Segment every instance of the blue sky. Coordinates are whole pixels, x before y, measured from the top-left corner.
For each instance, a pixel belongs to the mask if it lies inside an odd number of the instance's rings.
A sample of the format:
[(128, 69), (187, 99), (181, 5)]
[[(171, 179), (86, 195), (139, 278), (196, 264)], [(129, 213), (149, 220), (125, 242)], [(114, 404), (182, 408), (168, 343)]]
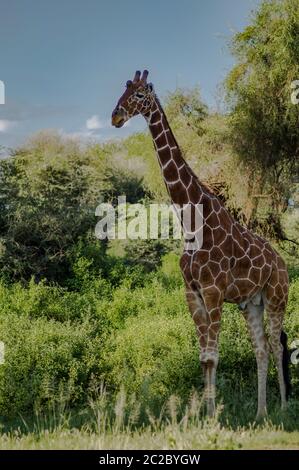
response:
[(0, 145), (12, 147), (22, 144), (30, 135), (42, 129), (57, 129), (61, 132), (86, 138), (103, 140), (113, 137), (122, 137), (146, 127), (142, 117), (134, 118), (126, 128), (114, 130), (110, 125), (111, 112), (124, 87), (126, 80), (131, 79), (136, 69), (148, 68), (150, 72), (149, 80), (153, 82), (157, 93), (161, 98), (178, 86), (185, 87), (200, 86), (203, 98), (212, 107), (216, 106), (217, 87), (233, 64), (227, 45), (232, 34), (248, 24), (250, 13), (260, 0), (45, 0), (0, 0), (0, 78), (6, 85), (6, 105), (0, 105)]

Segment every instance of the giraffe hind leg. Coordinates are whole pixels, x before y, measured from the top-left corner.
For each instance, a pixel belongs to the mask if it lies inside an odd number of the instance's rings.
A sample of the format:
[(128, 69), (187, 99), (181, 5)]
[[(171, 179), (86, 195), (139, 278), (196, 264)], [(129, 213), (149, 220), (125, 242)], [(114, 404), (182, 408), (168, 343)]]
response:
[(291, 380), (289, 367), (290, 359), (290, 353), (288, 349), (287, 343), (287, 339), (288, 339), (287, 335), (282, 329), (280, 338), (283, 348), (283, 356), (282, 360), (283, 366), (283, 372), (284, 380), (286, 388), (286, 400), (288, 400), (290, 396), (292, 388), (291, 385)]
[(288, 296), (288, 276), (286, 268), (281, 259), (277, 256), (276, 263), (274, 266), (270, 277), (263, 293), (263, 298), (267, 313), (269, 328), (269, 334), (270, 344), (277, 368), (280, 392), (281, 396), (281, 403), (282, 409), (286, 407), (287, 398), (290, 391), (289, 364), (289, 360), (287, 346), (287, 337), (282, 329), (285, 310), (286, 308)]
[(263, 305), (255, 306), (252, 302), (248, 302), (246, 309), (243, 314), (246, 321), (251, 338), (256, 358), (258, 379), (258, 404), (257, 419), (265, 416), (267, 412), (266, 399), (266, 390), (269, 355), (269, 348), (267, 339), (265, 335), (263, 321), (263, 313), (264, 309)]
[(289, 354), (287, 346), (287, 337), (286, 333), (282, 329), (282, 324), (284, 313), (284, 311), (272, 311), (267, 309), (268, 318), (269, 324), (270, 344), (271, 348), (275, 361), (278, 373), (279, 386), (280, 390), (281, 400), (281, 405), (282, 409), (286, 408), (287, 401), (290, 394), (291, 388), (290, 378), (289, 371)]

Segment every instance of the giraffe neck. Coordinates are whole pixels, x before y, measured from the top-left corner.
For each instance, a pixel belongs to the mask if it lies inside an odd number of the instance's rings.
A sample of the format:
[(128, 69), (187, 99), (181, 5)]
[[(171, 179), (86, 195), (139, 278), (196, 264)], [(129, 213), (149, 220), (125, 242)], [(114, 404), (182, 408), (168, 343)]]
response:
[(190, 202), (199, 203), (205, 190), (183, 157), (159, 100), (156, 97), (149, 114), (145, 116), (151, 133), (166, 187), (173, 203), (181, 205)]

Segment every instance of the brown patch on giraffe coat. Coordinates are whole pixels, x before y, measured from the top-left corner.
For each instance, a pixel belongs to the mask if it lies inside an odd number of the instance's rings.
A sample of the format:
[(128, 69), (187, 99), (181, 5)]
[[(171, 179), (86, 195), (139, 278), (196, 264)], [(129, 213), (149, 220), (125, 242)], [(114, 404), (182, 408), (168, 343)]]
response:
[(237, 270), (238, 277), (243, 278), (247, 278), (251, 267), (251, 262), (250, 258), (246, 255), (245, 256), (238, 260), (235, 269), (235, 273)]
[(236, 285), (232, 283), (227, 288), (225, 292), (225, 300), (228, 301), (234, 302), (239, 304), (241, 302), (241, 298), (240, 293), (237, 286)]
[(233, 224), (232, 227), (232, 237), (237, 240), (240, 240), (241, 243), (240, 236), (240, 232), (235, 224)]
[(202, 233), (203, 227), (199, 227), (198, 229), (198, 216), (197, 218), (198, 212), (197, 208), (193, 203), (189, 203), (187, 207), (187, 211), (185, 212), (184, 210), (184, 217), (187, 216), (186, 220), (184, 219), (190, 226), (191, 232), (195, 232), (197, 231)]
[(171, 158), (171, 153), (169, 147), (167, 147), (162, 150), (159, 151), (159, 158), (162, 165), (164, 167), (166, 164)]
[(221, 270), (220, 265), (218, 261), (217, 262), (210, 260), (209, 265), (211, 271), (213, 276), (213, 279), (215, 279), (220, 272)]
[(276, 261), (278, 269), (280, 269), (286, 272), (286, 277), (288, 281), (287, 268), (286, 270), (286, 265), (283, 259), (279, 256), (277, 256), (276, 259)]
[(221, 314), (221, 312), (219, 308), (215, 308), (210, 314), (210, 320), (212, 324), (216, 324), (215, 325), (211, 325), (210, 328), (213, 328), (213, 326), (217, 328), (217, 323), (218, 325), (220, 320)]
[(221, 209), (218, 215), (220, 222), (221, 226), (225, 228), (228, 232), (231, 232), (231, 228), (233, 223), (233, 220), (231, 216), (222, 205), (221, 208)]
[(225, 230), (225, 229), (220, 226), (221, 227), (214, 228), (213, 231), (213, 235), (214, 243), (216, 246), (222, 243), (226, 238), (227, 234)]
[(216, 341), (218, 334), (218, 328), (214, 329), (212, 325), (211, 325), (209, 329), (209, 340), (212, 341)]
[(243, 248), (240, 246), (239, 242), (235, 242), (233, 245), (233, 254), (236, 259), (237, 260), (243, 257), (245, 253)]
[(211, 250), (214, 245), (212, 233), (212, 229), (208, 225), (204, 225), (203, 228), (203, 244), (202, 248), (203, 248), (206, 250)]
[(218, 227), (220, 226), (220, 222), (218, 216), (215, 212), (210, 212), (206, 218), (205, 219), (205, 223), (209, 225), (212, 228)]
[(172, 157), (179, 168), (182, 164), (182, 157), (181, 153), (174, 140), (172, 136), (170, 134), (169, 139), (169, 144), (171, 148)]
[(172, 195), (172, 199), (174, 204), (179, 204), (179, 205), (183, 204), (187, 204), (189, 200), (188, 201), (188, 196), (186, 192), (182, 187), (180, 183), (181, 182), (177, 182), (173, 184), (167, 184), (168, 188)]
[(188, 285), (189, 284), (191, 283), (193, 278), (191, 274), (191, 258), (187, 253), (183, 253), (183, 254), (180, 259), (180, 268), (182, 272), (184, 278)]
[(168, 182), (179, 179), (179, 174), (176, 166), (174, 162), (171, 160), (166, 166), (163, 170), (163, 173), (166, 180)]
[(222, 271), (227, 272), (229, 268), (230, 265), (229, 260), (226, 256), (221, 259), (220, 264)]
[(154, 138), (156, 137), (163, 132), (164, 129), (163, 128), (162, 123), (156, 123), (155, 125), (151, 125), (150, 123), (150, 128), (152, 132)]
[(159, 148), (164, 147), (168, 144), (165, 133), (162, 130), (162, 134), (159, 137), (155, 139), (156, 146), (157, 146), (159, 152)]
[(288, 294), (288, 284), (286, 283), (285, 282), (282, 286), (284, 295)]
[(237, 287), (241, 297), (245, 299), (247, 298), (249, 293), (251, 293), (254, 287), (255, 287), (254, 283), (250, 280), (248, 278), (247, 282), (244, 282), (244, 279), (238, 279), (236, 280), (235, 281), (235, 286)]
[(193, 262), (192, 266), (192, 270), (190, 265), (190, 270), (192, 278), (193, 279), (199, 279), (200, 277), (200, 273), (199, 275), (201, 267), (199, 264)]
[(217, 213), (221, 211), (221, 206), (219, 200), (214, 197), (212, 200), (212, 206), (213, 210)]
[(206, 263), (209, 259), (210, 253), (206, 249), (202, 249), (197, 252), (195, 256), (196, 256), (196, 261), (201, 265)]
[(262, 271), (261, 278), (264, 280), (263, 285), (267, 282), (268, 282), (271, 272), (271, 266), (264, 264), (261, 268), (261, 273)]
[[(219, 247), (222, 251), (225, 256), (232, 256), (231, 245), (231, 236), (229, 233), (226, 238), (222, 242), (218, 244)], [(214, 231), (213, 232), (214, 234)]]
[(221, 270), (215, 279), (215, 284), (220, 290), (224, 292), (226, 290), (228, 283), (228, 277), (226, 273), (222, 273), (224, 272), (222, 271)]
[(283, 296), (283, 291), (282, 287), (280, 283), (279, 282), (275, 288), (275, 296), (276, 296), (281, 299)]
[[(212, 271), (210, 267), (210, 264), (205, 264), (207, 265), (202, 266), (199, 271), (200, 281), (202, 286), (208, 286), (214, 283), (213, 282), (214, 277)], [(192, 266), (192, 274), (195, 275), (197, 274), (195, 268), (195, 273), (193, 268)]]
[(214, 245), (211, 250), (210, 253), (210, 259), (212, 260), (220, 263), (223, 257), (223, 253), (221, 249), (217, 246)]
[(255, 243), (250, 246), (250, 256), (252, 260), (256, 257), (258, 256), (261, 251), (261, 247), (257, 245)]
[(203, 287), (202, 292), (202, 296), (206, 306), (207, 310), (210, 312), (217, 306), (223, 305), (222, 304), (223, 295), (217, 287), (212, 284), (211, 286)]
[(260, 267), (264, 266), (266, 262), (265, 256), (264, 256), (262, 252), (260, 255), (253, 260), (254, 265)]
[(191, 202), (192, 202), (195, 204), (199, 203), (201, 196), (202, 193), (201, 192), (196, 181), (193, 180), (191, 185), (188, 189), (188, 193), (190, 201)]
[(249, 275), (248, 273), (249, 278), (253, 280), (257, 285), (260, 285), (261, 270), (262, 269), (257, 267), (251, 266), (250, 270), (249, 271)]
[(186, 187), (188, 187), (192, 179), (192, 177), (190, 173), (186, 168), (187, 167), (184, 167), (179, 170), (180, 178), (182, 182), (185, 186)]

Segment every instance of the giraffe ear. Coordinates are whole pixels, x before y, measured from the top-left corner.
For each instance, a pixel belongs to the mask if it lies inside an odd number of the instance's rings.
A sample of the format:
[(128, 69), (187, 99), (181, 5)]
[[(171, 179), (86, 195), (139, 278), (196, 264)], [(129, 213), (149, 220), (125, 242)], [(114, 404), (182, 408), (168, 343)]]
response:
[(154, 87), (152, 83), (148, 83), (147, 87), (151, 93), (152, 92), (154, 91)]

